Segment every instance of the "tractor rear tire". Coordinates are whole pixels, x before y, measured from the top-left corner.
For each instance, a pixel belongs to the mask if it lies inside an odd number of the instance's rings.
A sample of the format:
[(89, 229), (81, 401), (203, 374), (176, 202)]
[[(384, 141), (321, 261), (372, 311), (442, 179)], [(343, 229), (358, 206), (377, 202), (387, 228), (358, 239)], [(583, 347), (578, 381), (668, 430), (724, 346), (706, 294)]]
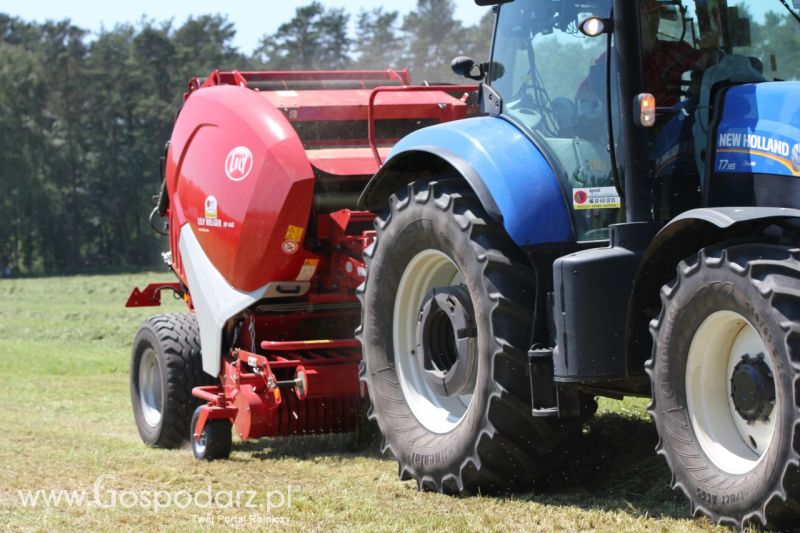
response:
[[(382, 453), (390, 453), (398, 460), (400, 479), (415, 479), (419, 489), (455, 494), (502, 493), (529, 488), (562, 465), (567, 453), (580, 440), (582, 424), (597, 408), (592, 398), (586, 401), (584, 416), (566, 419), (532, 418), (527, 363), (535, 298), (535, 276), (524, 256), (499, 225), (489, 219), (473, 192), (459, 179), (412, 184), (390, 198), (390, 211), (376, 220), (377, 240), (366, 250), (367, 278), (358, 291), (362, 304), (362, 323), (357, 333), (365, 351), (361, 375), (371, 398), (370, 418), (376, 421), (382, 434)], [(435, 318), (420, 324), (438, 293), (465, 317), (463, 330)], [(466, 373), (447, 386), (430, 385), (431, 374), (450, 376), (463, 359)], [(455, 356), (455, 346), (463, 346), (465, 356)], [(451, 355), (428, 359), (430, 353)], [(422, 334), (423, 344), (416, 343)]]
[(646, 365), (652, 386), (652, 402), (649, 409), (659, 434), (658, 453), (664, 456), (673, 474), (672, 488), (682, 490), (691, 503), (692, 514), (706, 514), (712, 521), (741, 529), (750, 523), (758, 523), (771, 529), (788, 530), (800, 525), (800, 385), (800, 279), (800, 250), (778, 245), (741, 244), (708, 248), (678, 264), (677, 277), (661, 291), (662, 311), (651, 324), (654, 346), (653, 355)]
[(213, 383), (213, 378), (203, 372), (197, 319), (192, 313), (170, 313), (149, 318), (143, 323), (134, 340), (131, 362), (130, 382), (133, 413), (140, 436), (147, 445), (162, 448), (178, 448), (187, 440), (193, 410), (202, 402), (191, 395), (192, 388)]

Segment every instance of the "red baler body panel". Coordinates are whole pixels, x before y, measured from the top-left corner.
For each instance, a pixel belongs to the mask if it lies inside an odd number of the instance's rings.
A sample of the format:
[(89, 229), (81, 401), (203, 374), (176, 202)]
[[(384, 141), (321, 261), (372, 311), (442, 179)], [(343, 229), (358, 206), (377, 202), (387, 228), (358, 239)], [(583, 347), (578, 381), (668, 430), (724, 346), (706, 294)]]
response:
[[(408, 83), (406, 71), (366, 71), (350, 73), (268, 73), (215, 73), (202, 83), (193, 80), (175, 124), (167, 155), (165, 175), (170, 204), (169, 215), (173, 268), (181, 280), (188, 285), (178, 246), (179, 230), (188, 222), (208, 259), (234, 289), (250, 293), (273, 281), (296, 280), (307, 260), (321, 259), (303, 247), (314, 202), (315, 184), (319, 174), (346, 182), (365, 181), (380, 168), (377, 157), (385, 158), (398, 130), (389, 129), (370, 146), (366, 126), (369, 118), (372, 124), (404, 123), (405, 128), (463, 118), (475, 110), (459, 97), (459, 87), (437, 88), (403, 92), (403, 86), (390, 87), (393, 91), (373, 95), (383, 83)], [(297, 84), (311, 84), (311, 89), (293, 90)], [(304, 138), (300, 132), (314, 131), (313, 138)], [(247, 87), (268, 84), (271, 90)], [(347, 88), (338, 88), (343, 84), (356, 84)]]
[[(188, 221), (212, 263), (233, 287), (242, 291), (253, 291), (272, 280), (295, 279), (305, 259), (300, 244), (308, 221), (313, 196), (314, 174), (300, 141), (285, 116), (257, 93), (240, 87), (223, 85), (199, 90), (187, 100), (176, 122), (167, 158), (166, 179), (177, 229)], [(171, 238), (178, 239), (174, 229)], [(173, 242), (173, 254), (178, 249)]]

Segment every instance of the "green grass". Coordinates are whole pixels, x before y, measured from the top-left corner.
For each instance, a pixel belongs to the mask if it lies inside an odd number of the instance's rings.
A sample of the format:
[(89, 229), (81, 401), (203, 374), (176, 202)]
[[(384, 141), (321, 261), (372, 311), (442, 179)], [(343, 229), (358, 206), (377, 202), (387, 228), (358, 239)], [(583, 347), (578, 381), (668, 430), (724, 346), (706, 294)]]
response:
[[(123, 305), (132, 286), (168, 279), (168, 275), (143, 274), (12, 280), (0, 281), (0, 530), (135, 531), (175, 531), (228, 530), (225, 520), (244, 521), (237, 529), (350, 530), (635, 531), (721, 531), (704, 520), (691, 518), (687, 501), (667, 488), (670, 476), (664, 461), (652, 452), (657, 438), (645, 410), (646, 400), (601, 401), (600, 410), (586, 430), (586, 451), (557, 479), (531, 493), (506, 498), (486, 497), (457, 498), (418, 492), (412, 482), (399, 482), (395, 461), (380, 457), (375, 449), (355, 454), (351, 436), (262, 440), (236, 444), (230, 461), (197, 463), (188, 449), (169, 451), (147, 448), (139, 439), (129, 406), (128, 373), (130, 344), (143, 317), (168, 310), (182, 310), (182, 303), (169, 301), (163, 308), (126, 310)], [(17, 490), (63, 489), (91, 491), (101, 475), (104, 504), (109, 491), (188, 491), (195, 495), (211, 486), (212, 492), (244, 490), (256, 492), (254, 504), (275, 503), (292, 488), (292, 505), (267, 510), (241, 507), (207, 509), (131, 509), (120, 506), (110, 509), (95, 504), (23, 507)], [(279, 526), (262, 523), (271, 517), (282, 521)], [(199, 522), (211, 516), (216, 521), (213, 527)]]

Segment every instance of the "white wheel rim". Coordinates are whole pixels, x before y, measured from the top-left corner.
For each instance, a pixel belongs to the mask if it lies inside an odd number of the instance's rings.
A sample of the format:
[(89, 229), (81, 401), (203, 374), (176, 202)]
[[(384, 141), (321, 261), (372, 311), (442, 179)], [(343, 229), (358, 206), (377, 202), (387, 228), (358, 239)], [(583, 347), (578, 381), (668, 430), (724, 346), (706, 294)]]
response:
[(161, 372), (155, 352), (149, 347), (142, 355), (139, 365), (138, 379), (140, 406), (146, 422), (153, 427), (157, 426), (160, 421), (162, 416), (163, 396)]
[(686, 371), (686, 388), (687, 406), (692, 427), (705, 454), (720, 469), (731, 474), (740, 475), (751, 471), (761, 462), (775, 434), (776, 420), (780, 412), (780, 397), (776, 389), (775, 403), (767, 421), (757, 420), (749, 423), (736, 411), (731, 394), (731, 378), (737, 364), (747, 355), (754, 357), (758, 354), (764, 354), (764, 360), (772, 375), (776, 375), (772, 356), (757, 331), (747, 319), (734, 311), (719, 311), (708, 316), (696, 331), (689, 350)]
[(463, 419), (471, 402), (472, 394), (453, 396), (442, 396), (433, 391), (424, 379), (424, 368), (421, 356), (415, 355), (418, 313), (425, 297), (433, 288), (463, 284), (463, 277), (454, 262), (441, 251), (429, 249), (419, 253), (411, 259), (400, 280), (394, 305), (393, 342), (396, 369), (403, 394), (410, 409), (418, 421), (431, 432), (442, 434), (452, 431)]

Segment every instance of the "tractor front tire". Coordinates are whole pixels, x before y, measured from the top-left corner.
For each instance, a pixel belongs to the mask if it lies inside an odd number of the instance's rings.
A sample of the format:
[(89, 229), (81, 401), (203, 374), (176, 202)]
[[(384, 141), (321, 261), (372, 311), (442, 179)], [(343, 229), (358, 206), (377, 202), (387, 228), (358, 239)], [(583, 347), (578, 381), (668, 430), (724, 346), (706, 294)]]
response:
[(362, 324), (358, 332), (364, 351), (361, 379), (366, 383), (371, 399), (370, 417), (376, 421), (383, 436), (382, 453), (391, 452), (399, 463), (400, 479), (415, 479), (419, 489), (455, 494), (500, 493), (525, 489), (560, 466), (580, 435), (583, 421), (594, 412), (594, 400), (586, 401), (585, 416), (567, 419), (532, 418), (529, 383), (526, 372), (535, 298), (535, 276), (523, 255), (501, 227), (488, 217), (472, 191), (459, 179), (423, 183), (413, 183), (390, 198), (390, 211), (376, 220), (377, 240), (366, 250), (367, 278), (358, 291), (362, 304)]
[(659, 434), (658, 453), (664, 456), (673, 474), (672, 487), (683, 491), (690, 501), (693, 514), (704, 514), (714, 522), (741, 528), (750, 523), (758, 523), (771, 529), (788, 530), (800, 524), (800, 316), (800, 250), (778, 245), (739, 244), (706, 249), (679, 264), (676, 278), (661, 290), (662, 309), (659, 317), (650, 324), (654, 342), (653, 357), (646, 364), (652, 387), (651, 414)]
[(170, 313), (149, 318), (142, 325), (135, 338), (132, 351), (130, 381), (132, 408), (138, 431), (145, 444), (161, 448), (178, 448), (187, 440), (193, 411), (201, 402), (192, 396), (191, 391), (196, 386), (211, 384), (213, 379), (203, 372), (197, 319), (192, 313)]

